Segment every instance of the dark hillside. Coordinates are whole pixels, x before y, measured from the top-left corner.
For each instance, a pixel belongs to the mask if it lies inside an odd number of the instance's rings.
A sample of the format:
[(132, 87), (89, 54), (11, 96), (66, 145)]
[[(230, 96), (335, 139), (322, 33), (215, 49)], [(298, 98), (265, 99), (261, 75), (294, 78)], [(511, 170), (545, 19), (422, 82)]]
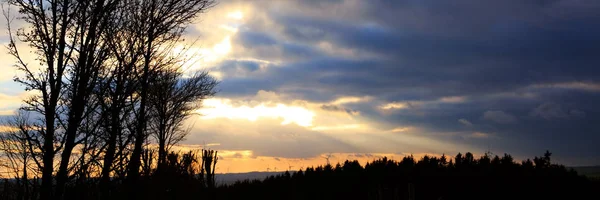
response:
[(550, 154), (520, 163), (514, 162), (511, 156), (506, 154), (502, 157), (492, 157), (484, 156), (478, 159), (474, 158), (471, 153), (457, 155), (454, 162), (445, 157), (425, 157), (418, 161), (410, 157), (405, 157), (400, 162), (385, 158), (377, 160), (362, 166), (356, 161), (347, 161), (342, 164), (321, 166), (297, 172), (271, 176), (262, 181), (240, 181), (232, 185), (219, 188), (217, 199), (240, 199), (244, 198), (259, 199), (408, 199), (412, 196), (416, 199), (555, 199), (559, 197), (564, 197), (568, 199), (588, 199), (592, 197), (598, 197), (597, 190), (598, 184), (578, 175), (576, 171), (568, 169), (564, 166), (550, 163)]

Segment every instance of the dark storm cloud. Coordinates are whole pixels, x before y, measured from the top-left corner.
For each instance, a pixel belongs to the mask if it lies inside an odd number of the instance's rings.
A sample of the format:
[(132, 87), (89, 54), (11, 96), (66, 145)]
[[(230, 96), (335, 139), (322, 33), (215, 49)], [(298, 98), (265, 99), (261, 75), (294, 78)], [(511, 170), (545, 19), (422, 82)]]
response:
[[(556, 155), (568, 156), (599, 157), (600, 151), (594, 144), (599, 138), (599, 129), (592, 125), (600, 122), (600, 90), (588, 90), (576, 87), (552, 88), (531, 87), (537, 85), (581, 82), (595, 84), (600, 83), (600, 14), (600, 1), (522, 1), (518, 0), (492, 1), (467, 0), (449, 2), (435, 1), (299, 1), (290, 6), (265, 9), (265, 13), (279, 27), (275, 29), (251, 29), (264, 21), (250, 21), (246, 25), (249, 31), (240, 31), (234, 40), (257, 59), (269, 60), (275, 58), (283, 62), (267, 65), (264, 69), (252, 71), (247, 75), (224, 80), (221, 86), (225, 95), (254, 94), (259, 90), (268, 90), (288, 94), (300, 99), (316, 101), (330, 101), (341, 96), (373, 96), (378, 102), (369, 102), (344, 108), (355, 110), (390, 129), (399, 124), (422, 127), (435, 137), (441, 137), (455, 143), (470, 143), (487, 146), (459, 136), (475, 132), (492, 133), (498, 137), (492, 141), (499, 150), (531, 156), (546, 149), (562, 151)], [(386, 116), (377, 111), (377, 103), (406, 101), (434, 102), (419, 107), (393, 111)], [(223, 63), (222, 68), (227, 71), (233, 68), (255, 69), (258, 64), (250, 61), (239, 64)], [(334, 48), (353, 51), (353, 55), (331, 53), (318, 47), (323, 42), (330, 43)], [(465, 102), (447, 103), (434, 101), (451, 96), (466, 96)], [(461, 119), (468, 120), (472, 127), (456, 122)], [(572, 163), (585, 163), (580, 159), (570, 159)], [(289, 12), (285, 9), (298, 9), (300, 12)], [(440, 132), (449, 136), (439, 136)]]

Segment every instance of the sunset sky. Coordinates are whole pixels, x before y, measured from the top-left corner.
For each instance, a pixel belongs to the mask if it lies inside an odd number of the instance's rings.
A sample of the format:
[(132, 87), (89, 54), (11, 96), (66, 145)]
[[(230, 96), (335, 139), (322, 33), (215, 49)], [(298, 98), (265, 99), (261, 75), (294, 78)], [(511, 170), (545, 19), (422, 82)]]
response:
[[(496, 154), (510, 153), (518, 160), (542, 155), (545, 150), (552, 151), (555, 161), (571, 166), (600, 165), (600, 13), (600, 0), (559, 0), (537, 1), (510, 0), (494, 1), (468, 0), (453, 1), (375, 0), (240, 1), (222, 0), (187, 29), (186, 41), (198, 40), (189, 53), (196, 56), (186, 71), (207, 70), (221, 81), (218, 94), (204, 102), (204, 108), (188, 121), (192, 132), (181, 145), (186, 148), (199, 148), (203, 146), (218, 150), (221, 157), (217, 165), (219, 172), (238, 172), (294, 169), (325, 163), (328, 154), (332, 163), (348, 159), (371, 160), (381, 156), (399, 158), (405, 155), (448, 155), (469, 151), (479, 156), (488, 150)], [(0, 54), (0, 115), (10, 116), (28, 94), (12, 79), (17, 73), (12, 65), (14, 61), (3, 48)], [(3, 31), (0, 40), (6, 44), (7, 35)]]

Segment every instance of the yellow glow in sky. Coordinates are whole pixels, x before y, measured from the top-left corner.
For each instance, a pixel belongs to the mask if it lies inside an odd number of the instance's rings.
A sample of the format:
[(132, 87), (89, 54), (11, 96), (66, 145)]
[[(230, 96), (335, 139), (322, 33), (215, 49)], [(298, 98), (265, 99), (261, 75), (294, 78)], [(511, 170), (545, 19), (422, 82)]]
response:
[(219, 43), (213, 46), (213, 52), (218, 55), (221, 56), (225, 55), (231, 51), (231, 40), (230, 36), (227, 36)]
[[(183, 45), (178, 46), (177, 48), (173, 49), (173, 55), (181, 54), (188, 59), (182, 66), (184, 71), (189, 70), (196, 70), (201, 67), (209, 67), (212, 65), (207, 65), (207, 63), (214, 63), (222, 60), (225, 56), (231, 52), (232, 48), (231, 40), (231, 36), (225, 36), (221, 41), (213, 45), (212, 48), (186, 47)], [(223, 74), (216, 74), (217, 78), (221, 78)], [(210, 72), (212, 73), (219, 73), (217, 72)]]
[[(395, 159), (399, 159), (412, 154), (410, 153), (400, 153), (396, 154), (388, 153), (371, 153), (367, 154), (363, 153), (339, 153), (323, 154), (312, 157), (299, 159), (299, 158), (270, 157), (268, 156), (258, 156), (254, 155), (254, 152), (248, 150), (238, 151), (231, 151), (221, 150), (217, 153), (225, 159), (220, 159), (215, 170), (218, 173), (234, 173), (256, 171), (279, 171), (304, 169), (307, 167), (314, 167), (326, 164), (326, 156), (330, 157), (330, 162), (333, 166), (338, 163), (342, 163), (346, 160), (358, 160), (363, 165), (376, 159), (384, 157)], [(440, 155), (433, 153), (414, 153), (414, 158), (419, 159), (426, 155), (439, 157)]]
[(238, 28), (233, 27), (231, 26), (223, 25), (218, 26), (223, 29), (231, 32), (234, 33), (238, 32)]
[(240, 20), (243, 18), (243, 13), (240, 11), (234, 11), (236, 12), (231, 12), (227, 14), (227, 17), (230, 18)]
[(345, 125), (327, 126), (317, 126), (310, 129), (313, 130), (318, 131), (337, 130), (341, 130), (356, 129), (365, 128), (365, 125), (361, 124), (345, 124)]
[(244, 105), (242, 106), (233, 106), (229, 100), (215, 99), (208, 99), (204, 101), (204, 108), (200, 109), (198, 112), (202, 114), (204, 119), (224, 118), (235, 119), (246, 119), (250, 121), (256, 121), (259, 117), (274, 118), (279, 118), (283, 119), (281, 124), (284, 125), (294, 123), (300, 126), (307, 127), (312, 126), (312, 122), (315, 115), (313, 112), (303, 107), (289, 106), (280, 103), (273, 106), (268, 106), (263, 103), (253, 107)]
[(392, 129), (391, 132), (395, 132), (396, 133), (400, 132), (404, 132), (408, 131), (412, 129), (412, 127), (399, 127)]

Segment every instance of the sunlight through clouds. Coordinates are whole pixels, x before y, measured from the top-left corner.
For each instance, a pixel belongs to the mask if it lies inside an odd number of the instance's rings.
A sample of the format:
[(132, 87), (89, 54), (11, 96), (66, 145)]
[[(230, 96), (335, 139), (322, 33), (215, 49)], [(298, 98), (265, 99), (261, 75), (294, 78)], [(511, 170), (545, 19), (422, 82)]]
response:
[(230, 36), (226, 36), (220, 43), (215, 44), (213, 48), (212, 47), (212, 52), (213, 52), (218, 56), (223, 56), (230, 52), (232, 48), (231, 45), (231, 40)]
[(211, 67), (207, 64), (218, 62), (222, 60), (232, 51), (231, 36), (225, 36), (221, 41), (215, 44), (210, 48), (187, 46), (184, 44), (179, 45), (171, 50), (171, 54), (174, 56), (180, 56), (183, 62), (180, 64), (185, 71), (190, 70), (198, 70), (201, 66), (202, 68)]
[(313, 130), (318, 131), (337, 130), (342, 130), (355, 129), (366, 128), (366, 126), (362, 124), (344, 124), (344, 125), (326, 126), (317, 126), (310, 129)]
[[(200, 23), (193, 29), (202, 33), (199, 41), (191, 43), (183, 43), (173, 50), (173, 55), (181, 54), (186, 62), (181, 65), (185, 72), (192, 72), (198, 70), (204, 70), (209, 69), (211, 75), (215, 76), (218, 80), (222, 80), (224, 74), (218, 70), (219, 64), (230, 57), (234, 47), (233, 38), (238, 34), (239, 28), (243, 23), (243, 19), (244, 15), (241, 10), (236, 9), (232, 12), (230, 7), (225, 10), (214, 10), (213, 12), (219, 14), (207, 16), (204, 20), (208, 23)], [(186, 41), (197, 41), (199, 35), (187, 35), (191, 37)]]
[(406, 132), (414, 129), (414, 127), (399, 127), (395, 128), (391, 130), (390, 131), (390, 132), (397, 133), (402, 132)]
[(373, 98), (369, 96), (362, 97), (358, 97), (348, 96), (346, 97), (341, 97), (332, 102), (331, 103), (331, 104), (340, 105), (340, 104), (353, 103), (367, 102), (371, 100)]
[(225, 99), (208, 99), (204, 101), (204, 108), (197, 110), (202, 116), (203, 119), (225, 118), (233, 119), (237, 118), (246, 119), (250, 121), (256, 121), (259, 117), (272, 118), (280, 118), (284, 120), (280, 123), (283, 125), (294, 123), (300, 126), (307, 127), (312, 126), (313, 119), (315, 115), (313, 112), (305, 108), (294, 106), (289, 106), (279, 103), (273, 106), (267, 105), (263, 103), (253, 107), (244, 105), (242, 106), (236, 106), (232, 105), (231, 100)]
[(236, 12), (231, 12), (227, 14), (227, 17), (230, 18), (238, 20), (241, 20), (243, 17), (243, 13), (240, 11), (234, 11)]

